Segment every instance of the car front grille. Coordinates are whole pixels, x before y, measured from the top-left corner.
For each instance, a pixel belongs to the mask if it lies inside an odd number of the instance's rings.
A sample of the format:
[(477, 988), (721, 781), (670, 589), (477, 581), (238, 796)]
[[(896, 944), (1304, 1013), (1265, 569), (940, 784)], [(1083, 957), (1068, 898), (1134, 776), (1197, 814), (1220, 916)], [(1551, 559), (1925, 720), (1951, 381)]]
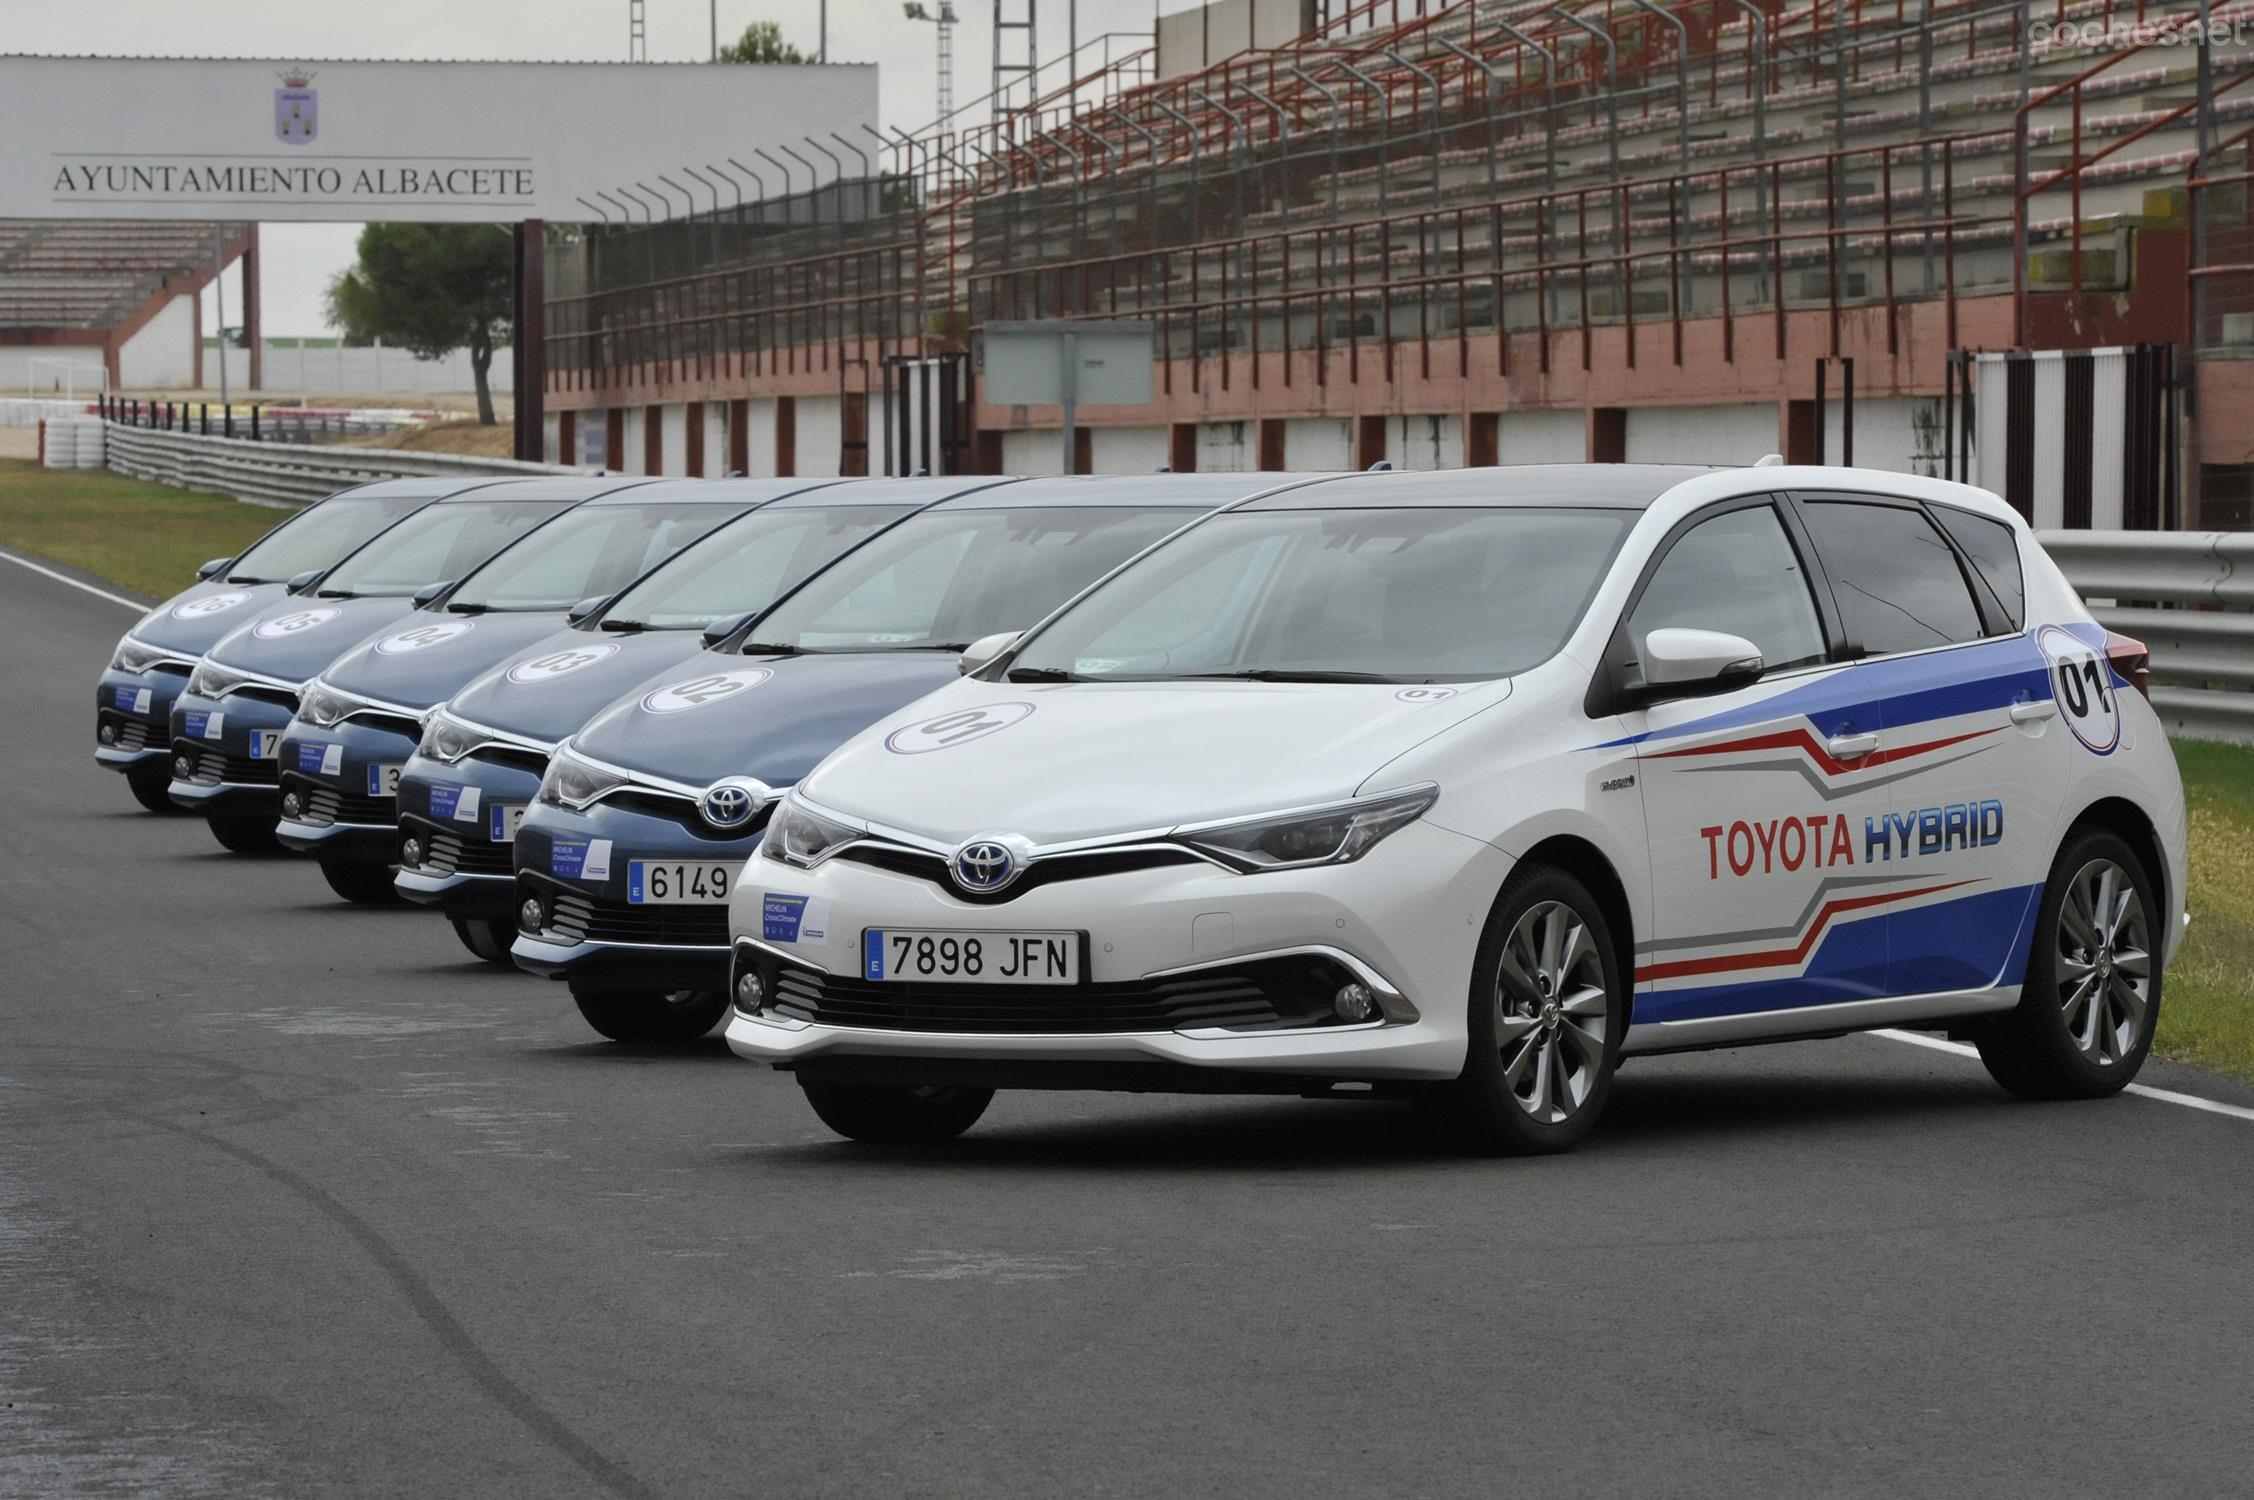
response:
[(549, 918), (540, 936), (557, 943), (610, 942), (679, 947), (727, 947), (729, 937), (727, 905), (632, 905), (624, 902), (591, 897), (584, 892), (520, 879), (520, 893), (550, 897)]
[(373, 710), (363, 710), (351, 716), (352, 722), (372, 728), (381, 729), (404, 737), (419, 742), (422, 736), (422, 726), (418, 719), (402, 715)]
[(774, 964), (771, 1012), (789, 1018), (835, 1026), (911, 1031), (983, 1034), (1095, 1034), (1211, 1028), (1266, 1030), (1337, 1023), (1330, 997), (1352, 976), (1328, 958), (1309, 956), (1265, 960), (1158, 979), (1077, 986), (991, 986), (867, 981), (852, 976), (828, 975), (790, 963)]
[(391, 825), (396, 819), (396, 799), (349, 795), (300, 777), (291, 776), (287, 784), (302, 793), (304, 805), (299, 821), (312, 826), (323, 827), (341, 823), (371, 825)]
[(478, 839), (465, 839), (461, 834), (412, 818), (402, 820), (403, 828), (423, 833), (424, 855), (418, 870), (434, 876), (450, 876), (460, 873), (509, 876), (513, 868), (511, 846)]
[(278, 765), (273, 761), (226, 755), (216, 749), (190, 741), (176, 741), (174, 747), (176, 755), (189, 759), (190, 769), (184, 776), (175, 771), (175, 778), (198, 786), (211, 787), (223, 783), (270, 786), (279, 784)]
[(106, 748), (128, 751), (138, 751), (149, 747), (150, 727), (146, 722), (104, 710), (98, 722), (98, 728), (105, 725), (113, 729), (113, 739)]
[(1203, 862), (1188, 850), (1163, 847), (1141, 847), (1049, 856), (1031, 861), (1016, 881), (998, 893), (965, 892), (952, 881), (946, 856), (891, 844), (867, 843), (846, 846), (836, 857), (924, 880), (957, 900), (976, 905), (1001, 905), (1044, 885), (1147, 869)]

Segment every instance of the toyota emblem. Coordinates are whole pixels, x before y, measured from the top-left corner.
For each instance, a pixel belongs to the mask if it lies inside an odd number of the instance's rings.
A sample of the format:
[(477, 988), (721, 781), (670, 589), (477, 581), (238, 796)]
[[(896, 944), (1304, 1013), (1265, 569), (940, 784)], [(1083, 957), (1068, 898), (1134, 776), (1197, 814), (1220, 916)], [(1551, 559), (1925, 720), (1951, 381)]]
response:
[(1008, 843), (993, 837), (970, 840), (957, 849), (950, 864), (952, 878), (958, 887), (969, 893), (989, 894), (1000, 891), (1012, 883), (1022, 871), (1023, 859)]
[(763, 784), (748, 778), (731, 778), (712, 785), (704, 792), (699, 803), (700, 814), (708, 824), (718, 829), (729, 830), (740, 828), (748, 823), (761, 806), (772, 799), (772, 792)]

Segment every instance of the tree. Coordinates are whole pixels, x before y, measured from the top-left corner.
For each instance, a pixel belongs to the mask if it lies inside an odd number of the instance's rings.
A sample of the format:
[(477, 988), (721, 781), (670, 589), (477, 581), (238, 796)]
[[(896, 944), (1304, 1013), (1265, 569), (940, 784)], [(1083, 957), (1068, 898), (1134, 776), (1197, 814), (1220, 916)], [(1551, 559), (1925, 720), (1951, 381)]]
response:
[(377, 338), (424, 358), (438, 358), (463, 347), (469, 351), (481, 424), (496, 422), (488, 378), (494, 350), (511, 337), (514, 299), (514, 245), (510, 232), (495, 225), (433, 224), (367, 224), (357, 241), (357, 264), (333, 278), (326, 297), (328, 317), (348, 339)]
[(719, 49), (718, 61), (725, 63), (770, 64), (803, 64), (810, 60), (796, 48), (783, 40), (779, 24), (771, 20), (751, 22), (738, 40)]

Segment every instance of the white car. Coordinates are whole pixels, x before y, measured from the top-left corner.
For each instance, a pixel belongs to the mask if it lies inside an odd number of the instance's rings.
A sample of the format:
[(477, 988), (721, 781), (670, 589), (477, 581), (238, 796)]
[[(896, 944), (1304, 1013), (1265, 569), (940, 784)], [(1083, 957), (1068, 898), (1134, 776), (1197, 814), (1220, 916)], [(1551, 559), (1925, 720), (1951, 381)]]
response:
[(973, 647), (963, 677), (845, 743), (791, 792), (733, 899), (732, 1049), (795, 1074), (820, 1117), (847, 1137), (894, 1141), (950, 1138), (1005, 1087), (1417, 1095), (1481, 1150), (1561, 1150), (1592, 1127), (1620, 1057), (1908, 1025), (1974, 1040), (1996, 1079), (2022, 1096), (2087, 1098), (2119, 1090), (2145, 1058), (2182, 921), (2186, 823), (2178, 770), (2144, 690), (2144, 648), (2097, 625), (2018, 518), (1993, 494), (1949, 483), (1853, 469), (1615, 466), (1354, 475), (1283, 488), (1220, 511), (1132, 561), (1023, 636)]

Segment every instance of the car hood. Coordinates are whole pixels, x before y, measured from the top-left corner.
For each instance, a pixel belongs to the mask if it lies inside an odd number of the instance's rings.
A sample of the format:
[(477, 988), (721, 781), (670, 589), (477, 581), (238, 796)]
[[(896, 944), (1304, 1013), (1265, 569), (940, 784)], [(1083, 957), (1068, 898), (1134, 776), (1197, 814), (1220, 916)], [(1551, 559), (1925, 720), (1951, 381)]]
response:
[(1400, 754), (1509, 697), (1509, 680), (1420, 688), (1381, 684), (1194, 682), (1026, 685), (964, 680), (869, 728), (821, 766), (802, 789), (823, 807), (946, 842), (1002, 831), (1047, 844), (1284, 810), (1346, 799)]
[(958, 677), (958, 654), (951, 652), (839, 653), (768, 659), (700, 650), (694, 659), (648, 681), (604, 711), (572, 736), (573, 747), (600, 761), (676, 781), (701, 785), (728, 775), (750, 776), (777, 787), (794, 784), (836, 747), (866, 726)]
[(475, 677), (564, 626), (564, 611), (510, 611), (471, 615), (420, 609), (399, 620), (393, 630), (371, 635), (337, 657), (322, 673), (323, 680), (342, 691), (421, 711), (448, 699)]
[(563, 739), (628, 690), (702, 653), (701, 632), (694, 630), (653, 630), (630, 633), (599, 633), (569, 628), (552, 632), (468, 683), (448, 702), (449, 710), (478, 725), (553, 743)]
[(218, 641), (207, 654), (220, 665), (297, 683), (314, 677), (335, 658), (374, 633), (391, 626), (414, 610), (411, 600), (404, 598), (323, 599), (287, 596)]
[(287, 596), (283, 583), (231, 584), (215, 580), (197, 583), (150, 611), (128, 633), (143, 643), (192, 657), (202, 655), (226, 635)]

